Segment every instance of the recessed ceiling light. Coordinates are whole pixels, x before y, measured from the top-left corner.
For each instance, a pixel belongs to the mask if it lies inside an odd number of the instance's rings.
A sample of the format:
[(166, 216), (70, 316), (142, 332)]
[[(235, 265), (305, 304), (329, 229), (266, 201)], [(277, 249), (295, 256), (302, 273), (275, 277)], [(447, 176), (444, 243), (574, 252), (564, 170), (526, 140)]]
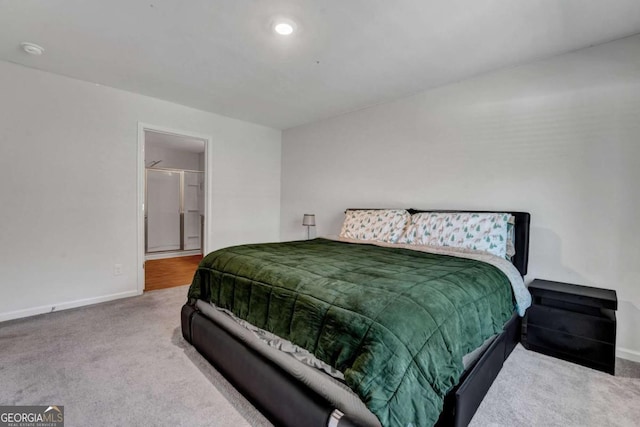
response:
[(39, 56), (43, 54), (44, 52), (44, 48), (36, 44), (28, 42), (22, 42), (21, 45), (22, 49), (27, 53), (31, 55)]
[(281, 20), (276, 21), (273, 27), (274, 31), (278, 34), (286, 36), (291, 35), (295, 31), (296, 27), (295, 23), (292, 21), (283, 19), (279, 19)]
[(286, 23), (279, 23), (275, 25), (274, 29), (278, 34), (285, 35), (289, 35), (293, 33), (293, 28), (290, 24)]

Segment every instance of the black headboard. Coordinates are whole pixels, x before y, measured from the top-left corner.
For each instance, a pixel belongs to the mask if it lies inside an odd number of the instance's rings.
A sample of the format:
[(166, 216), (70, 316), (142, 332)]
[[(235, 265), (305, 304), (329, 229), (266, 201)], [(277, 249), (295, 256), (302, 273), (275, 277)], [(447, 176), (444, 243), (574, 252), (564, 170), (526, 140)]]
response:
[[(472, 210), (433, 210), (411, 209), (406, 210), (411, 214), (422, 212), (444, 212), (448, 213), (463, 212), (484, 213), (497, 212), (503, 212), (508, 213), (514, 216), (515, 220), (514, 228), (515, 240), (514, 244), (516, 252), (511, 261), (523, 277), (527, 274), (529, 251), (530, 214), (526, 212), (513, 212), (501, 210), (495, 210), (491, 211), (487, 210), (480, 211)], [(348, 209), (351, 210), (360, 210), (358, 209)]]

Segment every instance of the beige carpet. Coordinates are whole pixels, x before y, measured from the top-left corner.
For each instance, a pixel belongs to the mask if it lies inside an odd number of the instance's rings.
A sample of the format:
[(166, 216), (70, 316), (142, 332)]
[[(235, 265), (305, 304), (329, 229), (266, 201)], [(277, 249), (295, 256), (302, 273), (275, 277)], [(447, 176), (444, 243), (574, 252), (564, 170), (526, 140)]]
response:
[(0, 405), (64, 404), (66, 426), (270, 426), (258, 411), (251, 405), (189, 345), (183, 340), (179, 327), (180, 306), (186, 301), (187, 286), (145, 293), (141, 296), (65, 311), (0, 324)]
[(614, 376), (533, 352), (529, 351), (518, 345), (505, 364), (480, 406), (470, 425), (475, 427), (488, 426), (634, 426), (640, 425), (640, 364), (618, 360), (618, 372), (635, 378)]
[[(188, 344), (182, 339), (179, 327), (179, 310), (186, 298), (186, 286), (147, 293), (138, 297), (8, 322), (0, 323), (0, 405), (64, 404), (67, 426), (119, 425), (124, 426), (269, 426), (268, 421), (250, 404)], [(519, 346), (508, 361), (472, 421), (472, 426), (568, 426), (637, 425), (640, 418), (640, 379), (616, 377), (527, 351)], [(624, 375), (640, 377), (639, 365), (625, 363)]]

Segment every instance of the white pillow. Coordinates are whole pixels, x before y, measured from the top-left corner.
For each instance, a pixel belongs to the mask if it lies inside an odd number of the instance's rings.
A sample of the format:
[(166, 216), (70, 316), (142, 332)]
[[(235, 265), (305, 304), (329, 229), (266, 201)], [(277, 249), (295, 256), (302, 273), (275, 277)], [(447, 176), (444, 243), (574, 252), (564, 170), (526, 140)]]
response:
[(504, 258), (507, 250), (507, 224), (511, 215), (506, 213), (482, 213), (460, 212), (447, 213), (437, 212), (416, 213), (411, 217), (411, 221), (407, 227), (403, 236), (399, 239), (399, 243), (422, 245), (456, 247), (482, 251)]
[(403, 233), (406, 225), (412, 216), (405, 210), (391, 209), (381, 209), (379, 210), (347, 210), (340, 234), (341, 237), (359, 240), (370, 240), (391, 243), (396, 243)]

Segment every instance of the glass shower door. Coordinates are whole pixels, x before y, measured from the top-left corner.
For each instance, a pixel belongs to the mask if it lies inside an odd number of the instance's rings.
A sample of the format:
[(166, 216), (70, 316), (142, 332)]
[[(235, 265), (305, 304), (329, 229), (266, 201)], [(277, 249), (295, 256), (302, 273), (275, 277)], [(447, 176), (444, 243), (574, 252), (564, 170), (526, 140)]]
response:
[(204, 198), (204, 174), (200, 172), (184, 171), (184, 189), (183, 193), (184, 213), (184, 223), (183, 242), (185, 250), (192, 250), (201, 249), (201, 233), (202, 221), (204, 210), (203, 202)]
[(177, 171), (171, 171), (147, 169), (146, 174), (146, 252), (153, 252), (182, 250), (181, 189), (181, 173)]

